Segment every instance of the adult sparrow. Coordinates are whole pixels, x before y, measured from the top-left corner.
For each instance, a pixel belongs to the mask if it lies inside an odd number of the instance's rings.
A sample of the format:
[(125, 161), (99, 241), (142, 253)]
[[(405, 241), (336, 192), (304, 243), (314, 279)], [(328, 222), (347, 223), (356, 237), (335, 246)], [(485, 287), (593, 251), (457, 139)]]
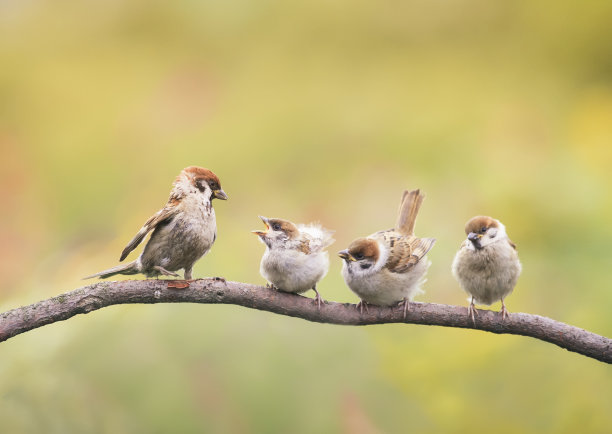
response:
[(503, 319), (509, 315), (503, 300), (512, 292), (516, 284), (522, 268), (518, 256), (515, 244), (508, 238), (505, 227), (499, 220), (486, 216), (476, 216), (469, 220), (465, 227), (467, 238), (462, 244), (454, 259), (451, 271), (462, 287), (471, 297), (468, 313), (474, 322), (474, 314), (478, 313), (475, 308), (474, 303), (490, 305), (500, 299), (502, 306), (501, 313)]
[(369, 304), (390, 306), (398, 303), (402, 304), (405, 318), (409, 301), (418, 293), (425, 280), (424, 276), (431, 263), (425, 256), (435, 243), (435, 238), (419, 238), (414, 235), (414, 228), (417, 214), (424, 198), (419, 190), (409, 191), (405, 190), (401, 199), (397, 221), (394, 229), (377, 232), (367, 237), (354, 240), (346, 250), (341, 250), (338, 254), (343, 260), (342, 275), (349, 288), (360, 297), (359, 307), (361, 311)]
[(335, 241), (332, 237), (333, 232), (324, 228), (317, 224), (297, 225), (287, 220), (275, 218), (260, 217), (266, 227), (266, 231), (253, 231), (267, 247), (260, 263), (260, 273), (269, 283), (272, 287), (281, 291), (299, 294), (311, 289), (315, 291), (315, 301), (320, 309), (322, 299), (315, 285), (326, 275), (329, 267), (329, 258), (328, 253), (325, 249)]
[(124, 249), (119, 260), (123, 261), (143, 240), (149, 232), (154, 231), (140, 256), (132, 262), (114, 267), (87, 277), (85, 279), (94, 277), (107, 278), (117, 274), (129, 275), (141, 273), (148, 277), (156, 277), (160, 275), (179, 276), (174, 272), (183, 268), (186, 281), (192, 278), (192, 270), (194, 263), (209, 251), (216, 238), (216, 220), (212, 202), (214, 198), (227, 201), (228, 197), (221, 187), (219, 179), (213, 172), (208, 169), (195, 166), (191, 166), (184, 169), (175, 180), (166, 206), (148, 219), (140, 230)]

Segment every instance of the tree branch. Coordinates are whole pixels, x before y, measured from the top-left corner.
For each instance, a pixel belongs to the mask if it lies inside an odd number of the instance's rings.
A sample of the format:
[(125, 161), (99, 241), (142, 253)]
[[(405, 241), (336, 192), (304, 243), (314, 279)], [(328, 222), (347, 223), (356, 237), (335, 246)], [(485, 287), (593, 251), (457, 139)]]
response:
[(212, 279), (201, 279), (193, 281), (167, 280), (133, 280), (113, 282), (98, 282), (31, 305), (14, 309), (0, 314), (0, 342), (30, 330), (49, 324), (68, 319), (78, 314), (84, 314), (110, 305), (142, 303), (179, 303), (232, 304), (299, 318), (315, 322), (346, 325), (363, 325), (393, 323), (406, 323), (475, 329), (500, 334), (513, 334), (527, 336), (555, 344), (568, 350), (608, 363), (612, 363), (612, 339), (607, 338), (545, 317), (522, 313), (512, 313), (503, 322), (499, 313), (481, 309), (473, 324), (465, 307), (428, 303), (411, 303), (405, 320), (401, 308), (369, 306), (369, 310), (361, 314), (354, 305), (331, 302), (326, 302), (319, 311), (312, 299), (280, 292), (256, 285)]

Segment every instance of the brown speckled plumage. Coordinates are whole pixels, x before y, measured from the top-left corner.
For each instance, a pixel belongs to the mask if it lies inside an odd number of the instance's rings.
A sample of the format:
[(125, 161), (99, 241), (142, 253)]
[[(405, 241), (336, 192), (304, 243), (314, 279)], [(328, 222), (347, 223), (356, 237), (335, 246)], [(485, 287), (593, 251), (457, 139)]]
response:
[(117, 274), (144, 274), (148, 277), (155, 277), (161, 275), (176, 275), (175, 271), (183, 269), (185, 279), (192, 278), (192, 268), (195, 262), (209, 251), (216, 238), (216, 220), (212, 202), (213, 198), (227, 199), (227, 195), (222, 190), (217, 176), (210, 170), (194, 166), (190, 166), (182, 171), (175, 181), (166, 206), (148, 219), (133, 239), (127, 244), (120, 257), (121, 262), (142, 242), (148, 233), (153, 232), (142, 253), (135, 261), (106, 270), (88, 277), (107, 278)]
[(348, 286), (366, 303), (381, 305), (392, 305), (402, 301), (409, 300), (420, 291), (429, 263), (425, 256), (435, 243), (434, 238), (420, 238), (413, 235), (417, 215), (424, 198), (419, 190), (403, 191), (396, 226), (392, 229), (377, 232), (367, 237), (354, 240), (347, 249), (338, 253), (345, 260), (342, 273)]

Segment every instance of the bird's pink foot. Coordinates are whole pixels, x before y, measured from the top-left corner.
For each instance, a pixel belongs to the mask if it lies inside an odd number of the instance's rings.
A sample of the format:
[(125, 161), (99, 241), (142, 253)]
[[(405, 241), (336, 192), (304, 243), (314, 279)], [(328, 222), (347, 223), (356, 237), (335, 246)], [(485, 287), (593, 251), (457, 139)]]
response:
[(368, 314), (369, 312), (368, 303), (362, 300), (356, 305), (356, 307), (360, 312), (360, 314), (363, 314), (364, 306), (366, 311)]
[(167, 270), (164, 268), (160, 266), (154, 266), (153, 268), (160, 273), (156, 276), (158, 277), (160, 274), (166, 276), (180, 277), (178, 274)]
[(509, 317), (509, 313), (507, 309), (503, 300), (502, 298), (502, 310), (501, 308), (502, 321), (506, 318), (508, 318)]
[(399, 307), (403, 307), (403, 319), (405, 320), (407, 315), (407, 311), (409, 306), (410, 301), (406, 298), (405, 299), (399, 302), (398, 305)]
[(473, 323), (475, 323), (475, 314), (477, 317), (478, 313), (478, 312), (474, 305), (474, 301), (473, 297), (470, 304), (468, 307), (468, 316), (470, 316), (472, 320)]
[(321, 304), (325, 302), (324, 301), (317, 290), (316, 287), (311, 288), (315, 291), (316, 295), (314, 299), (314, 302), (317, 306), (318, 310), (322, 309), (321, 308)]

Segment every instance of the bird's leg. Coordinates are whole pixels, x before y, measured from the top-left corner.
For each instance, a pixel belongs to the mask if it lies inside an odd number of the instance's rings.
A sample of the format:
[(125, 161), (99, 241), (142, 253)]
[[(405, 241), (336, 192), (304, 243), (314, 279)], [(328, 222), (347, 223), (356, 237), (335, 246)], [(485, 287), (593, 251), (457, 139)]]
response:
[(157, 265), (157, 266), (152, 267), (161, 274), (167, 276), (181, 277), (178, 274), (173, 272), (169, 271), (162, 267)]
[(317, 305), (318, 310), (320, 310), (321, 306), (321, 305), (324, 301), (321, 297), (319, 293), (316, 288), (316, 284), (312, 289), (315, 291), (316, 295), (314, 299), (314, 301)]
[(277, 289), (272, 283), (268, 282), (266, 284), (266, 288), (273, 289), (273, 290), (277, 290)]
[(403, 317), (404, 321), (406, 319), (408, 307), (410, 302), (408, 298), (405, 298), (397, 304), (401, 307), (403, 306)]
[(360, 312), (360, 314), (363, 314), (364, 306), (367, 313), (369, 313), (368, 303), (362, 300), (360, 300), (360, 301), (356, 306), (356, 307)]
[(192, 265), (191, 267), (185, 268), (184, 271), (184, 279), (187, 280), (192, 280)]
[(502, 318), (502, 322), (505, 318), (509, 317), (509, 313), (505, 305), (503, 297), (501, 300), (502, 306), (501, 312)]
[(478, 312), (475, 307), (474, 302), (474, 297), (472, 296), (470, 304), (468, 307), (468, 316), (470, 316), (472, 320), (472, 321), (475, 325), (475, 315), (478, 315)]

